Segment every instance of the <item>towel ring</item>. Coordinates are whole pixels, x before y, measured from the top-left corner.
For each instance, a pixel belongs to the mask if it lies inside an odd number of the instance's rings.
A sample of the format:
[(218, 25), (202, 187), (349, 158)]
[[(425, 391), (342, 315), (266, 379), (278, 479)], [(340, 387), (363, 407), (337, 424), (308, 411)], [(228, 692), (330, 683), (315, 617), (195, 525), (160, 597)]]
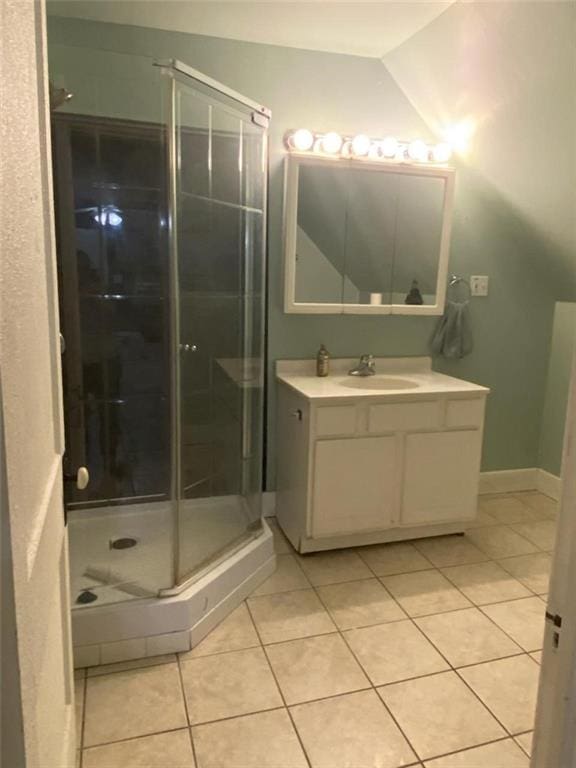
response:
[(453, 292), (456, 290), (456, 286), (464, 286), (466, 290), (466, 293), (464, 298), (461, 302), (467, 304), (471, 297), (471, 290), (470, 283), (463, 277), (453, 274), (450, 278), (448, 286), (449, 292), (451, 288)]

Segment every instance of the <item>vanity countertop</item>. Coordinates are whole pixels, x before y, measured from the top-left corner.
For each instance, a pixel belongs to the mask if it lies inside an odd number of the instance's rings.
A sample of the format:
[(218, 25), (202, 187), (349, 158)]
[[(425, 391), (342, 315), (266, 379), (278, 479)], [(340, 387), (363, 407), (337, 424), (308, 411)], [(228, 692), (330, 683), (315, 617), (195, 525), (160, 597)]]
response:
[(430, 357), (406, 357), (404, 358), (375, 358), (376, 375), (367, 377), (350, 376), (347, 372), (358, 364), (358, 358), (338, 358), (330, 360), (330, 375), (326, 377), (316, 377), (316, 360), (281, 360), (276, 362), (276, 379), (308, 399), (316, 401), (343, 399), (356, 399), (388, 397), (395, 400), (411, 400), (432, 395), (473, 396), (486, 395), (490, 392), (489, 388), (433, 371)]

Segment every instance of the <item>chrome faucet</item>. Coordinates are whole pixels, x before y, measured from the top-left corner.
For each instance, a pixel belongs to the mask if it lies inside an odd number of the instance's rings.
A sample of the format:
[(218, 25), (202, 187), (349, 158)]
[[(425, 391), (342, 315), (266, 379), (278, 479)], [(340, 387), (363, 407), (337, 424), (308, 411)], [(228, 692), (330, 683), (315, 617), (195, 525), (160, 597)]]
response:
[(349, 375), (364, 377), (376, 375), (375, 362), (373, 355), (369, 354), (365, 354), (360, 357), (358, 365), (349, 371)]

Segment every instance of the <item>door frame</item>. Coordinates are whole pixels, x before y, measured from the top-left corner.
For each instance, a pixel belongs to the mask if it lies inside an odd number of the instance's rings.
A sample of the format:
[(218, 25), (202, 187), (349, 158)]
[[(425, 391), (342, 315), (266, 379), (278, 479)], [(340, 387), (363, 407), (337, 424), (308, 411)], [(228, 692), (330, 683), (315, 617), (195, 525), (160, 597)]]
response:
[(576, 592), (576, 344), (573, 359), (564, 441), (562, 469), (562, 488), (558, 516), (556, 546), (553, 557), (549, 594), (546, 609), (546, 620), (531, 766), (537, 768), (571, 768), (576, 758), (576, 611), (573, 606), (573, 597)]

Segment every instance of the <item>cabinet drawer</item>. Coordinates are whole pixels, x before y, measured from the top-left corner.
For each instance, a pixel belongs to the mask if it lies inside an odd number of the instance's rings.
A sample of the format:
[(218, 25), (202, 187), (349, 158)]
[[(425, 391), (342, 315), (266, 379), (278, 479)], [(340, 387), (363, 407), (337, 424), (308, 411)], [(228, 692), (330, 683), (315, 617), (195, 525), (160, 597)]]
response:
[(485, 402), (484, 398), (474, 398), (476, 399), (456, 400), (448, 401), (446, 413), (446, 427), (478, 427), (482, 426), (484, 415)]
[(410, 430), (417, 429), (434, 429), (440, 427), (440, 401), (429, 402), (395, 403), (374, 405), (369, 407), (368, 422), (368, 432), (375, 433)]
[(318, 437), (325, 437), (339, 435), (353, 435), (356, 430), (356, 408), (353, 404), (349, 406), (327, 406), (318, 408), (316, 416), (316, 433)]

